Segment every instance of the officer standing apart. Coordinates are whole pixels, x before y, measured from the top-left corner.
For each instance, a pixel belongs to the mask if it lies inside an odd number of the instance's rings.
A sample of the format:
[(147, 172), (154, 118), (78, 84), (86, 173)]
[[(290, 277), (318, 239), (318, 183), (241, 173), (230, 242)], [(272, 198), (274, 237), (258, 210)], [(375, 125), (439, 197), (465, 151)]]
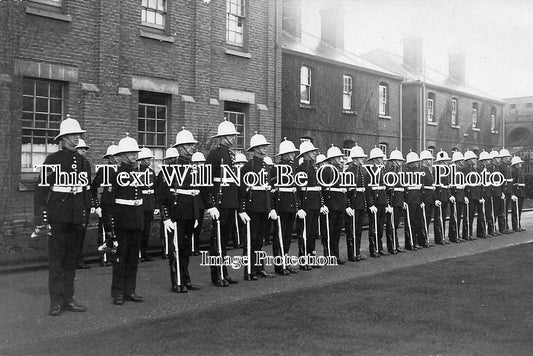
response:
[[(274, 220), (278, 218), (276, 211), (272, 206), (271, 197), (270, 175), (263, 159), (265, 157), (267, 146), (271, 144), (265, 140), (264, 136), (256, 133), (250, 138), (250, 147), (246, 150), (252, 152), (253, 156), (243, 167), (241, 171), (241, 185), (239, 188), (239, 199), (240, 203), (239, 214), (242, 221), (246, 224), (250, 224), (250, 246), (245, 242), (243, 250), (243, 255), (249, 255), (250, 259), (248, 263), (251, 263), (251, 269), (245, 266), (244, 277), (245, 280), (257, 280), (257, 275), (271, 279), (274, 275), (266, 271), (263, 266), (257, 264), (256, 254), (260, 253), (264, 238), (269, 231), (269, 219)], [(252, 181), (246, 182), (244, 178), (248, 172), (254, 172), (257, 176), (253, 186)]]
[(106, 245), (112, 249), (114, 238), (118, 243), (117, 252), (113, 267), (111, 294), (114, 305), (122, 305), (124, 301), (143, 302), (143, 298), (136, 294), (136, 279), (139, 260), (138, 256), (142, 231), (144, 224), (144, 213), (142, 195), (141, 191), (143, 187), (136, 180), (141, 179), (144, 184), (146, 177), (133, 178), (134, 173), (138, 173), (136, 165), (137, 154), (140, 150), (136, 140), (130, 137), (124, 137), (118, 144), (117, 156), (120, 164), (115, 178), (112, 182), (110, 197), (114, 203), (111, 208), (103, 211), (106, 234)]
[[(34, 205), (36, 225), (45, 225), (50, 224), (51, 234), (48, 240), (49, 256), (49, 271), (50, 315), (57, 316), (64, 310), (76, 312), (85, 312), (86, 308), (73, 302), (76, 256), (86, 220), (87, 196), (83, 194), (86, 186), (90, 180), (87, 180), (84, 185), (79, 179), (82, 175), (86, 175), (86, 179), (90, 179), (90, 167), (86, 165), (82, 157), (76, 150), (81, 134), (86, 133), (81, 128), (77, 120), (71, 118), (68, 114), (66, 119), (61, 123), (59, 135), (55, 139), (62, 139), (62, 149), (50, 155), (45, 159), (42, 178), (46, 177), (47, 181), (36, 187), (34, 198)], [(72, 174), (73, 171), (76, 175), (77, 182), (56, 182), (54, 172), (46, 168), (46, 165), (58, 165), (61, 172)]]
[(512, 208), (512, 226), (514, 231), (520, 232), (525, 231), (525, 228), (522, 228), (521, 223), (521, 216), (524, 200), (526, 196), (525, 185), (525, 179), (522, 168), (523, 160), (517, 156), (513, 156), (511, 160), (511, 166), (513, 181), (513, 186), (511, 199), (513, 203)]
[[(237, 174), (234, 170), (234, 154), (232, 149), (235, 144), (237, 132), (233, 123), (226, 120), (218, 125), (217, 134), (212, 138), (219, 138), (219, 146), (210, 151), (206, 160), (206, 164), (212, 166), (213, 182), (213, 186), (211, 192), (211, 197), (221, 216), (217, 219), (213, 219), (213, 224), (209, 252), (210, 256), (221, 256), (223, 259), (227, 254), (227, 246), (229, 238), (235, 227), (235, 213), (239, 206), (238, 193), (238, 188), (235, 181), (229, 173), (225, 173), (222, 167), (223, 164), (235, 174)], [(220, 266), (211, 266), (211, 280), (214, 285), (220, 287), (225, 287), (239, 282), (229, 277), (226, 266), (223, 266), (221, 271)], [(218, 235), (218, 231), (217, 224), (220, 224), (220, 235)]]

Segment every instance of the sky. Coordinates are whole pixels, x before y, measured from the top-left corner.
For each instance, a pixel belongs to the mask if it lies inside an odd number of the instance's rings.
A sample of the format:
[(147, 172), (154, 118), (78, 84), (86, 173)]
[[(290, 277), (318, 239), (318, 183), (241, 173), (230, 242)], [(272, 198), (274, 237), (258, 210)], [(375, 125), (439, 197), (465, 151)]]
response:
[(375, 49), (384, 49), (399, 55), (403, 53), (402, 38), (411, 37), (420, 37), (423, 41), (424, 58), (427, 65), (444, 73), (448, 73), (448, 53), (464, 51), (466, 55), (466, 80), (467, 84), (498, 98), (533, 96), (533, 1), (529, 0), (302, 0), (302, 29), (304, 38), (308, 34), (320, 37), (320, 16), (318, 10), (330, 6), (342, 6), (345, 17), (345, 49), (360, 55)]

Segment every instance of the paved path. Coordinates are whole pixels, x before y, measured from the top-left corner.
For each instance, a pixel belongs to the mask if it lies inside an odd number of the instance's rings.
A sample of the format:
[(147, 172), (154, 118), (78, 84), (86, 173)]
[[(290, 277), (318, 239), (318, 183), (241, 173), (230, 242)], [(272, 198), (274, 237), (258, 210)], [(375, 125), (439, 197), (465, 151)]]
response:
[[(76, 300), (90, 309), (85, 313), (63, 312), (60, 317), (48, 317), (49, 300), (47, 285), (48, 274), (46, 270), (0, 275), (0, 297), (3, 302), (0, 306), (0, 345), (7, 348), (70, 335), (78, 335), (136, 323), (142, 321), (159, 319), (217, 306), (226, 305), (238, 312), (237, 301), (315, 286), (319, 286), (363, 276), (455, 257), (468, 255), (533, 241), (533, 212), (523, 215), (522, 225), (526, 228), (525, 232), (457, 244), (453, 244), (390, 256), (337, 266), (332, 266), (287, 276), (248, 282), (242, 280), (243, 269), (230, 272), (241, 283), (227, 288), (217, 288), (211, 285), (208, 268), (200, 266), (200, 257), (192, 257), (191, 262), (192, 281), (203, 289), (179, 295), (170, 292), (168, 261), (158, 259), (154, 262), (142, 263), (139, 268), (137, 292), (145, 298), (147, 302), (138, 304), (128, 303), (122, 306), (112, 306), (110, 295), (111, 269), (94, 267), (88, 270), (77, 271)], [(341, 258), (346, 256), (344, 240), (341, 244)], [(367, 249), (367, 236), (365, 231), (363, 246)], [(271, 254), (271, 246), (267, 246), (264, 250)], [(403, 241), (403, 230), (399, 233)], [(291, 253), (296, 250), (293, 243)]]

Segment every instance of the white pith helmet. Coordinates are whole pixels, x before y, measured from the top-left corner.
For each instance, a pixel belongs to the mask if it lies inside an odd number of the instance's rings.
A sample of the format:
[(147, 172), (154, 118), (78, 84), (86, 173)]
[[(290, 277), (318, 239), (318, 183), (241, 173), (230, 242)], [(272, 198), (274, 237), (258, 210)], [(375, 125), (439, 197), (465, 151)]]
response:
[(369, 160), (377, 158), (386, 158), (386, 157), (383, 152), (379, 147), (375, 147), (371, 149), (369, 158), (367, 159)]
[(239, 133), (236, 129), (234, 124), (226, 119), (224, 119), (224, 121), (219, 124), (216, 135), (212, 136), (213, 138), (234, 135), (238, 135)]
[(179, 157), (179, 153), (177, 149), (175, 147), (171, 147), (167, 149), (165, 153), (164, 160), (173, 158), (177, 158)]
[(154, 158), (154, 156), (152, 152), (149, 148), (145, 147), (143, 147), (138, 154), (138, 156), (137, 160), (148, 159)]
[(120, 140), (118, 146), (117, 154), (125, 153), (130, 152), (137, 152), (141, 151), (136, 140), (131, 137), (127, 136), (126, 137)]
[(517, 164), (524, 163), (524, 161), (518, 156), (513, 156), (511, 159), (511, 166), (513, 166)]
[(451, 161), (451, 160), (447, 152), (442, 150), (436, 154), (436, 157), (435, 162), (440, 162)]
[(476, 154), (472, 151), (471, 150), (467, 150), (464, 155), (464, 159), (465, 161), (470, 159), (474, 159), (477, 158)]
[(409, 152), (406, 156), (406, 164), (417, 162), (418, 162), (421, 160), (416, 152)]
[(396, 149), (390, 152), (389, 160), (392, 160), (405, 161), (405, 158), (404, 160), (402, 152)]
[(478, 160), (481, 161), (486, 160), (490, 160), (493, 158), (489, 155), (491, 154), (485, 151), (482, 151), (479, 156)]
[(502, 148), (499, 153), (499, 155), (501, 158), (506, 157), (511, 157), (511, 155), (507, 149), (503, 148)]
[(108, 158), (115, 155), (116, 154), (118, 150), (118, 146), (113, 143), (107, 148), (106, 153), (103, 157), (104, 158)]
[(55, 140), (63, 136), (71, 134), (82, 134), (86, 132), (85, 130), (82, 130), (80, 125), (78, 121), (72, 118), (71, 118), (69, 114), (67, 114), (67, 118), (61, 122), (60, 126), (60, 130), (59, 134), (55, 137)]
[(274, 164), (273, 160), (269, 156), (265, 156), (263, 159), (264, 163), (269, 166), (275, 165)]
[(295, 146), (293, 142), (284, 138), (284, 142), (283, 140), (279, 145), (279, 153), (274, 156), (279, 156), (288, 153), (298, 153), (299, 151)]
[(350, 157), (353, 158), (364, 158), (368, 157), (364, 152), (362, 148), (356, 144), (350, 151)]
[(499, 152), (498, 151), (493, 149), (490, 153), (491, 159), (500, 158)]
[(431, 152), (432, 151), (427, 150), (423, 150), (420, 154), (420, 160), (434, 160), (434, 158)]
[(196, 152), (192, 155), (191, 160), (194, 163), (201, 163), (206, 161), (206, 159), (203, 153), (201, 152)]
[(319, 164), (325, 161), (326, 160), (326, 156), (322, 154), (318, 154), (315, 159), (315, 164)]
[(459, 151), (454, 151), (452, 155), (452, 163), (465, 160), (464, 159), (463, 154)]
[(246, 163), (248, 161), (245, 154), (241, 153), (236, 153), (235, 156), (234, 163)]
[(343, 157), (344, 155), (341, 150), (337, 147), (332, 145), (327, 151), (327, 157), (326, 159), (328, 160), (339, 157)]
[(185, 129), (182, 126), (182, 130), (177, 133), (176, 137), (176, 141), (173, 145), (172, 147), (175, 147), (179, 145), (188, 144), (194, 144), (198, 143), (198, 142), (190, 131)]
[(78, 142), (78, 145), (75, 146), (75, 149), (89, 149), (89, 147), (84, 140), (80, 138)]
[(299, 149), (299, 153), (297, 156), (297, 157), (301, 157), (302, 156), (306, 153), (318, 150), (319, 149), (315, 147), (311, 141), (305, 141), (301, 143)]
[(263, 135), (259, 134), (256, 131), (255, 133), (250, 139), (250, 145), (248, 149), (245, 151), (249, 151), (256, 147), (265, 146), (270, 145), (270, 144)]

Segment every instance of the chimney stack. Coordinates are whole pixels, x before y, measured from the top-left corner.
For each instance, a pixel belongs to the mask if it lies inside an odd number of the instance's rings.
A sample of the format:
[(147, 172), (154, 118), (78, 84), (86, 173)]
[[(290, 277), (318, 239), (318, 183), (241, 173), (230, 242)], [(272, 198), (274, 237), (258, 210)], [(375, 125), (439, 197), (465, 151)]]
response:
[(423, 58), (422, 43), (422, 39), (417, 37), (412, 37), (408, 38), (403, 38), (403, 61), (404, 65), (408, 66), (418, 74), (421, 74), (423, 70)]
[[(338, 8), (324, 9), (320, 10), (321, 18), (321, 41), (323, 44), (331, 46), (335, 48), (343, 50), (344, 48), (344, 13), (340, 7), (336, 7)], [(334, 4), (338, 4), (335, 1)]]
[(301, 0), (283, 0), (282, 7), (282, 29), (288, 33), (296, 39), (299, 40), (301, 39), (301, 24), (302, 20), (301, 5)]
[(462, 84), (465, 84), (466, 75), (465, 66), (465, 52), (458, 52), (456, 53), (449, 53), (449, 77), (454, 80)]

